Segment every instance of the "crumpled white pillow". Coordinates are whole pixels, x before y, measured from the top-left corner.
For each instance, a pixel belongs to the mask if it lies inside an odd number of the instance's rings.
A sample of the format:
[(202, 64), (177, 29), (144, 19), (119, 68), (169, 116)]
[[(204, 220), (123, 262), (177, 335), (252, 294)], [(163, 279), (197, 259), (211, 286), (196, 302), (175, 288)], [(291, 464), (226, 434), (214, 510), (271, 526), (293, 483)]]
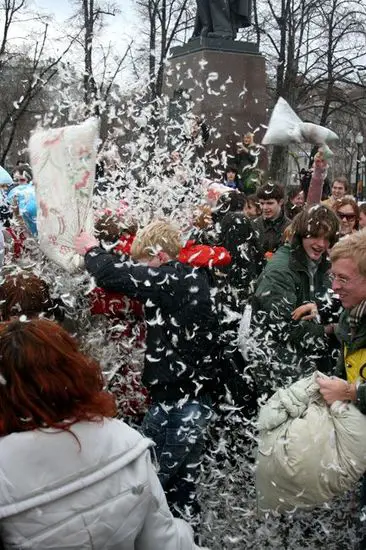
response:
[(366, 416), (352, 403), (334, 402), (330, 408), (321, 396), (317, 382), (318, 377), (327, 377), (316, 371), (310, 376), (296, 382), (289, 387), (278, 390), (260, 410), (258, 422), (259, 435), (256, 474), (256, 483), (258, 510), (263, 511), (291, 512), (297, 509), (305, 509), (317, 506), (351, 489), (366, 470)]
[(284, 146), (293, 143), (308, 143), (316, 145), (320, 145), (332, 142), (338, 140), (337, 134), (325, 127), (311, 123), (304, 123), (293, 110), (287, 102), (280, 96), (274, 108), (265, 134), (262, 141), (262, 145), (280, 145)]

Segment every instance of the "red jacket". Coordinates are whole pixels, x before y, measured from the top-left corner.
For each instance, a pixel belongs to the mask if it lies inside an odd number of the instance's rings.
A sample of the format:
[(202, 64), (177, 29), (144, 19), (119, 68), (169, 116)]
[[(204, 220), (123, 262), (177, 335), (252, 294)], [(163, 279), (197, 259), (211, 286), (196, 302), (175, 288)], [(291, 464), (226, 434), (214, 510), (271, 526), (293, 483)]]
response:
[(8, 234), (9, 234), (13, 241), (13, 249), (11, 253), (14, 259), (16, 259), (20, 258), (24, 249), (24, 243), (26, 239), (26, 234), (21, 230), (16, 231), (11, 227), (7, 227), (6, 230)]
[(178, 256), (178, 260), (183, 263), (186, 263), (194, 267), (205, 267), (224, 266), (231, 263), (231, 256), (226, 248), (219, 246), (197, 245), (194, 240), (189, 240), (184, 247), (182, 247)]
[(131, 254), (131, 250), (132, 244), (135, 238), (135, 234), (125, 234), (120, 237), (119, 240), (118, 244), (115, 246), (114, 251), (120, 254), (122, 254), (130, 256)]
[(124, 317), (129, 314), (133, 314), (136, 318), (143, 319), (143, 307), (141, 302), (128, 298), (120, 293), (108, 291), (96, 286), (90, 294), (90, 311), (92, 315), (104, 315), (110, 318), (119, 319)]

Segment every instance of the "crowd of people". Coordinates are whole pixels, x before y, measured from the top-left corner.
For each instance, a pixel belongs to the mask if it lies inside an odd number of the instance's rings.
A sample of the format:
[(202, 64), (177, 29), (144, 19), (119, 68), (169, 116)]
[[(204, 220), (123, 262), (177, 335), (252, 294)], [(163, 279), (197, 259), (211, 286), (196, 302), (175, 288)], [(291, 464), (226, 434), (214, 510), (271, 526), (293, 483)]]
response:
[[(20, 163), (12, 178), (0, 171), (2, 235), (2, 281), (0, 287), (0, 484), (0, 538), (3, 548), (193, 549), (204, 543), (201, 538), (202, 505), (200, 501), (200, 479), (204, 457), (215, 456), (219, 465), (228, 461), (238, 469), (238, 452), (255, 467), (255, 423), (259, 407), (278, 390), (318, 370), (330, 378), (319, 380), (320, 391), (328, 405), (337, 400), (353, 402), (366, 414), (365, 356), (366, 267), (366, 207), (350, 196), (346, 177), (334, 177), (330, 196), (316, 206), (306, 206), (306, 190), (296, 185), (286, 191), (279, 183), (267, 182), (255, 187), (249, 134), (238, 152), (237, 167), (225, 169), (217, 199), (192, 206), (191, 225), (183, 231), (169, 219), (154, 219), (142, 228), (136, 219), (116, 210), (95, 211), (95, 233), (80, 232), (73, 244), (93, 282), (86, 296), (89, 319), (103, 317), (108, 326), (108, 344), (115, 347), (122, 358), (117, 365), (99, 365), (92, 348), (83, 349), (83, 338), (72, 312), (25, 257), (35, 253), (37, 234), (34, 188), (30, 169)], [(232, 410), (253, 435), (238, 444), (234, 425), (227, 434), (227, 416)], [(32, 187), (32, 193), (24, 193), (23, 185)], [(231, 444), (223, 445), (224, 434)]]

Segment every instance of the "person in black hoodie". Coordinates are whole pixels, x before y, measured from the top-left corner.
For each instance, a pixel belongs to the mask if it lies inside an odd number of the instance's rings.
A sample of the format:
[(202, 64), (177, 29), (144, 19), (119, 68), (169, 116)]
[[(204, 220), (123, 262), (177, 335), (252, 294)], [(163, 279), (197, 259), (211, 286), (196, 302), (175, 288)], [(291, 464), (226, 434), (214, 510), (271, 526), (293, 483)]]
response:
[(229, 191), (221, 196), (212, 212), (212, 226), (201, 233), (201, 238), (209, 240), (213, 244), (223, 246), (231, 253), (232, 263), (215, 270), (218, 290), (216, 298), (221, 328), (220, 340), (224, 350), (221, 361), (219, 392), (223, 386), (228, 390), (225, 398), (230, 404), (237, 407), (237, 412), (232, 419), (232, 410), (222, 407), (222, 398), (219, 394), (215, 402), (216, 422), (210, 433), (211, 437), (208, 454), (212, 453), (219, 467), (228, 460), (232, 466), (238, 467), (238, 456), (245, 457), (249, 460), (253, 460), (253, 441), (244, 432), (244, 426), (251, 431), (253, 419), (257, 412), (256, 391), (253, 379), (248, 373), (248, 366), (238, 348), (238, 331), (245, 307), (251, 299), (256, 281), (263, 268), (264, 259), (250, 220), (244, 214), (246, 199), (244, 194), (237, 191)]
[(75, 241), (76, 252), (85, 256), (85, 268), (95, 277), (97, 285), (108, 290), (123, 293), (144, 303), (147, 328), (145, 366), (142, 381), (149, 391), (153, 403), (143, 420), (142, 431), (156, 443), (155, 452), (159, 465), (158, 475), (170, 503), (178, 514), (188, 506), (192, 514), (197, 515), (199, 510), (195, 489), (204, 443), (204, 431), (212, 416), (210, 392), (214, 383), (213, 355), (218, 335), (218, 321), (211, 295), (209, 276), (205, 270), (191, 267), (176, 260), (181, 246), (178, 232), (168, 222), (157, 220), (138, 232), (131, 249), (131, 256), (140, 263), (124, 262), (102, 249), (95, 238), (83, 232)]
[(202, 242), (225, 247), (230, 253), (232, 259), (231, 264), (222, 267), (216, 271), (219, 294), (218, 302), (222, 313), (222, 321), (226, 330), (233, 333), (228, 339), (235, 338), (238, 325), (248, 299), (254, 290), (254, 285), (264, 265), (263, 255), (251, 222), (244, 214), (246, 199), (244, 194), (237, 191), (229, 191), (221, 196), (212, 212), (212, 226), (200, 234)]

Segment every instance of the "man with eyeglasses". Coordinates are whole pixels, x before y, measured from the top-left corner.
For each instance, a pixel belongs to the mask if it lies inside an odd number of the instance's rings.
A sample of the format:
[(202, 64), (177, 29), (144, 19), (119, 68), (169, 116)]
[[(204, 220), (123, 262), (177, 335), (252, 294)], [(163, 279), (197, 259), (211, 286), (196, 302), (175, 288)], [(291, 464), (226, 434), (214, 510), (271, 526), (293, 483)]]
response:
[[(362, 413), (366, 415), (366, 276), (366, 229), (340, 239), (330, 252), (332, 288), (339, 298), (344, 308), (337, 329), (337, 334), (342, 344), (342, 350), (338, 362), (337, 375), (342, 378), (330, 379), (317, 379), (320, 389), (324, 398), (329, 405), (336, 401), (352, 401)], [(361, 499), (361, 506), (366, 506), (366, 480), (364, 477)], [(366, 525), (362, 540), (359, 549), (366, 549)]]
[(354, 401), (363, 413), (366, 414), (366, 356), (366, 230), (352, 234), (340, 240), (333, 248), (330, 253), (330, 257), (332, 264), (331, 272), (332, 286), (333, 291), (337, 294), (345, 310), (341, 315), (337, 329), (337, 334), (342, 343), (343, 349), (338, 362), (337, 374), (348, 381), (336, 379), (332, 380), (318, 379), (322, 394), (329, 404), (337, 400), (343, 400)]

